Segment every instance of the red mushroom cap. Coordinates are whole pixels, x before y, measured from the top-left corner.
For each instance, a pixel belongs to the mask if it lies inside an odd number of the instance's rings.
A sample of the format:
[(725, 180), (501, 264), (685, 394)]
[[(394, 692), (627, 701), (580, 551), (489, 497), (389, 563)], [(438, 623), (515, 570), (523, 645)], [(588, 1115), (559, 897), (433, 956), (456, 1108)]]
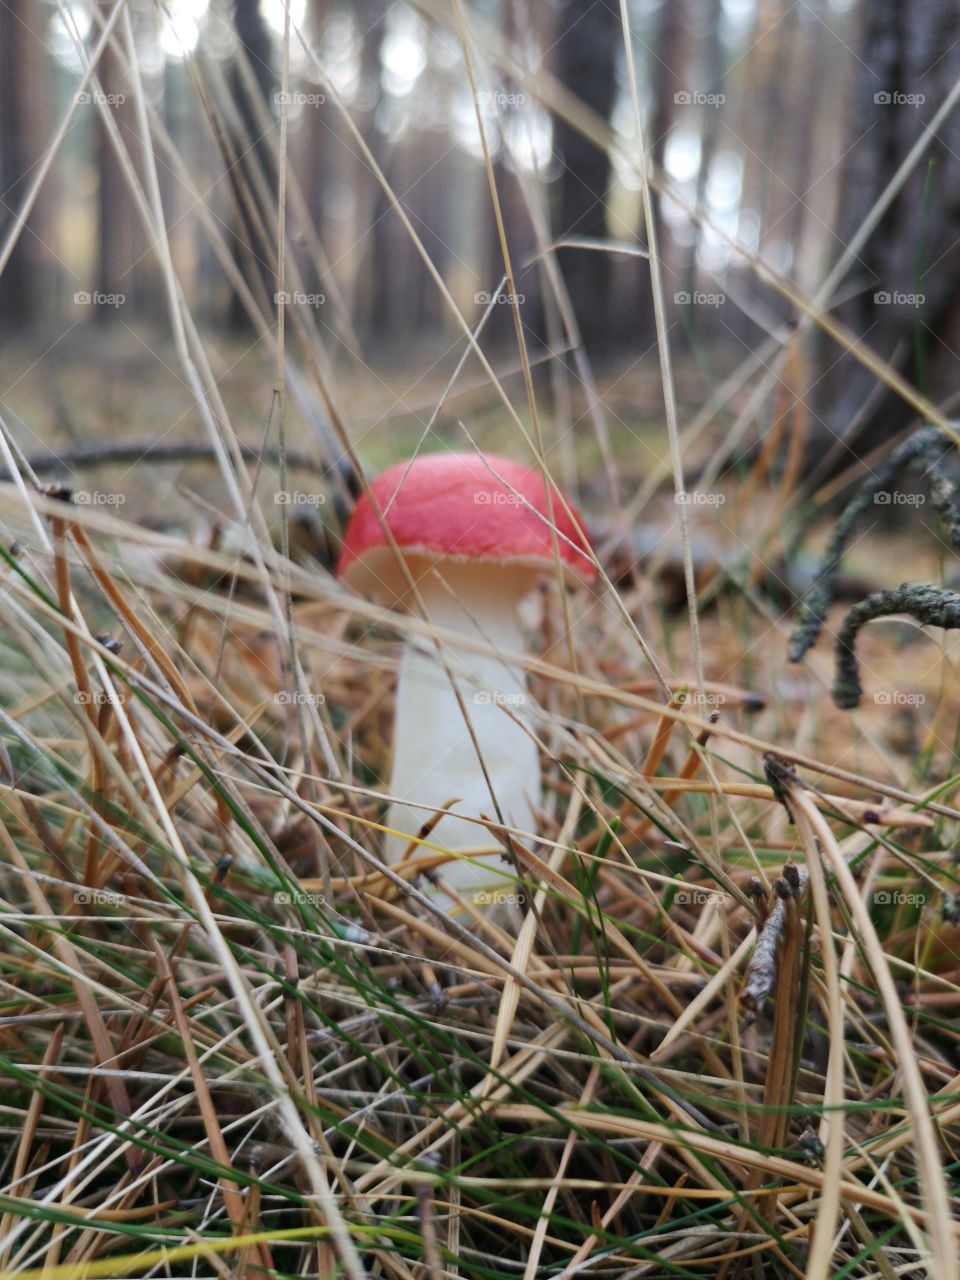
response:
[[(579, 514), (571, 507), (572, 519), (554, 487), (551, 512), (541, 471), (495, 455), (480, 456), (470, 451), (427, 455), (390, 467), (371, 483), (370, 489), (400, 550), (435, 561), (442, 559), (523, 567), (546, 573), (555, 563), (551, 518), (557, 531), (556, 546), (563, 567), (569, 574), (589, 583), (596, 575)], [(388, 570), (394, 558), (368, 495), (361, 495), (344, 535), (337, 574), (356, 587), (369, 587)]]

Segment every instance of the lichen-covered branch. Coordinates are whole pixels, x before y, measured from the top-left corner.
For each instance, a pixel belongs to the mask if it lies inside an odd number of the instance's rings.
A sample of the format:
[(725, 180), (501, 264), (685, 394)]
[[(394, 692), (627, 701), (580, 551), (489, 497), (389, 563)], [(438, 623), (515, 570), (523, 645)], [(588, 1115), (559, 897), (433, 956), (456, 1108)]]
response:
[(859, 675), (859, 664), (855, 651), (856, 638), (860, 628), (868, 622), (877, 618), (907, 613), (922, 624), (949, 629), (960, 629), (960, 594), (930, 583), (903, 583), (898, 587), (875, 593), (862, 600), (847, 613), (836, 639), (836, 672), (833, 693), (834, 702), (840, 709), (852, 709), (858, 705), (862, 691)]
[(796, 662), (816, 643), (833, 596), (838, 571), (859, 516), (876, 501), (878, 494), (890, 491), (899, 472), (905, 467), (923, 465), (931, 483), (931, 503), (945, 523), (951, 544), (960, 550), (960, 501), (956, 485), (946, 473), (944, 462), (953, 445), (951, 440), (937, 428), (925, 428), (918, 431), (890, 453), (843, 511), (836, 524), (815, 576), (814, 584), (799, 608), (800, 619), (791, 637), (788, 650), (789, 661)]

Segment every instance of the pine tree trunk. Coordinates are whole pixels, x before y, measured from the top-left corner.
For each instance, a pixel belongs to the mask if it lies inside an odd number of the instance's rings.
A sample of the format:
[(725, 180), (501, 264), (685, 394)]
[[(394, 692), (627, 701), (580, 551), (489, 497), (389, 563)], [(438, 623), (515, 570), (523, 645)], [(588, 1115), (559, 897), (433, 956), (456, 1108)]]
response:
[[(555, 70), (565, 87), (601, 118), (609, 119), (615, 98), (617, 58), (623, 41), (618, 7), (589, 0), (559, 0), (556, 19)], [(611, 167), (608, 155), (562, 120), (555, 121), (555, 146), (562, 168), (555, 210), (555, 229), (558, 237), (568, 235), (602, 238), (607, 235), (606, 204), (611, 181)], [(563, 271), (586, 349), (601, 354), (609, 340), (611, 257), (606, 254), (573, 249), (560, 251), (557, 258)]]
[[(39, 0), (9, 0), (0, 6), (0, 212), (0, 243), (4, 240), (29, 189), (32, 173), (45, 147), (51, 83), (42, 37), (47, 14)], [(47, 202), (42, 192), (0, 278), (0, 326), (8, 330), (20, 330), (40, 315), (51, 278), (48, 220), (45, 215)]]
[[(260, 167), (270, 189), (275, 189), (276, 175), (269, 148), (260, 141), (261, 129), (255, 104), (250, 101), (246, 83), (239, 69), (235, 67), (231, 80), (239, 118), (239, 136), (233, 140), (238, 159), (233, 184), (244, 183), (247, 191), (246, 201), (238, 195), (239, 240), (235, 248), (235, 259), (255, 293), (265, 296), (271, 308), (275, 284), (272, 273), (265, 265), (272, 257), (272, 246), (263, 246), (262, 237), (247, 201), (257, 203), (257, 183), (254, 175), (256, 167)], [(258, 0), (234, 0), (234, 25), (237, 37), (249, 62), (257, 87), (272, 115), (275, 111), (273, 96), (275, 84), (273, 41)], [(234, 294), (231, 305), (230, 322), (233, 329), (244, 329), (248, 322), (246, 312), (239, 298)]]
[[(838, 291), (843, 300), (835, 313), (874, 350), (935, 400), (956, 392), (958, 386), (956, 350), (960, 266), (960, 109), (953, 109), (883, 217)], [(960, 10), (952, 0), (873, 0), (861, 8), (855, 84), (849, 114), (852, 149), (845, 157), (840, 199), (839, 247), (849, 243), (960, 75)], [(827, 425), (826, 439), (833, 444), (833, 461), (840, 466), (850, 463), (849, 449), (861, 454), (913, 420), (913, 411), (892, 393), (878, 390), (876, 379), (848, 355), (839, 360), (836, 344), (820, 341), (819, 416)]]

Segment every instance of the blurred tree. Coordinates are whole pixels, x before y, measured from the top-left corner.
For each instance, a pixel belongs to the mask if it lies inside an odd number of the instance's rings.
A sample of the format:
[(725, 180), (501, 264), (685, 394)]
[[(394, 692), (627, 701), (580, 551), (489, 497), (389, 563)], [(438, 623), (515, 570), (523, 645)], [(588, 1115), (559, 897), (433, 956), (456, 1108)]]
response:
[[(4, 241), (30, 185), (31, 175), (43, 152), (46, 141), (47, 106), (51, 88), (50, 70), (42, 36), (47, 16), (41, 0), (5, 0), (0, 6), (0, 244)], [(51, 277), (46, 194), (42, 192), (0, 278), (0, 324), (6, 329), (21, 330), (41, 314)]]
[[(331, 104), (322, 104), (311, 108), (306, 114), (308, 118), (301, 121), (294, 143), (295, 151), (292, 163), (296, 166), (304, 196), (312, 216), (312, 224), (320, 242), (324, 239), (328, 189), (335, 181), (333, 149), (330, 145), (335, 124), (334, 112)], [(307, 30), (311, 48), (322, 51), (330, 7), (329, 0), (309, 0), (307, 11)], [(322, 292), (325, 284), (318, 274), (312, 273), (308, 262), (306, 266), (308, 287)], [(312, 83), (308, 87), (310, 92), (320, 93), (319, 85)]]
[[(250, 94), (258, 93), (270, 112), (274, 113), (273, 94), (276, 83), (272, 38), (259, 0), (234, 0), (234, 27), (240, 48), (230, 78), (236, 112), (232, 142), (236, 162), (230, 166), (231, 181), (237, 198), (238, 229), (234, 249), (235, 259), (254, 292), (260, 294), (269, 310), (273, 309), (274, 277), (269, 264), (273, 257), (273, 247), (263, 243), (263, 234), (255, 211), (259, 210), (265, 226), (269, 226), (270, 211), (263, 208), (257, 197), (263, 184), (257, 180), (265, 178), (271, 192), (276, 188), (275, 170), (269, 148), (264, 141), (259, 111)], [(234, 294), (231, 305), (230, 320), (233, 329), (244, 329), (249, 321), (240, 299)], [(249, 75), (239, 63), (244, 57)]]
[[(117, 126), (121, 143), (141, 184), (144, 180), (141, 141), (131, 82), (121, 60), (108, 44), (97, 67), (99, 90), (105, 97), (105, 103), (87, 102), (81, 108), (81, 112), (93, 115), (98, 177), (97, 190), (96, 288), (102, 295), (113, 295), (123, 302), (118, 305), (97, 304), (93, 309), (92, 317), (98, 325), (111, 325), (120, 318), (122, 307), (138, 308), (142, 312), (161, 302), (149, 282), (155, 278), (156, 262), (106, 124), (107, 112)], [(113, 7), (111, 0), (97, 0), (105, 23)]]
[[(706, 93), (716, 99), (716, 105), (707, 107), (702, 113), (700, 139), (701, 152), (696, 181), (695, 207), (699, 212), (706, 207), (707, 184), (712, 164), (717, 151), (721, 125), (725, 78), (725, 61), (723, 40), (721, 34), (723, 6), (721, 0), (706, 0), (705, 8), (699, 13), (701, 54), (704, 71), (703, 81)], [(697, 260), (703, 237), (703, 226), (698, 223), (694, 228), (683, 269), (681, 289), (689, 293), (694, 292), (697, 286)]]
[[(539, 285), (539, 269), (525, 270), (523, 264), (536, 256), (538, 247), (519, 181), (523, 160), (510, 152), (511, 127), (522, 118), (526, 96), (522, 81), (506, 80), (501, 82), (496, 92), (499, 99), (495, 123), (488, 120), (485, 125), (499, 204), (518, 296), (524, 300), (519, 304), (529, 347), (545, 340), (545, 316)], [(549, 23), (543, 21), (543, 15), (531, 13), (531, 6), (512, 0), (504, 0), (499, 13), (503, 47), (526, 51), (526, 56), (531, 57), (551, 41)], [(502, 243), (488, 190), (488, 177), (482, 173), (479, 200), (485, 251), (480, 272), (484, 290), (492, 291), (504, 277), (505, 265)], [(496, 305), (483, 330), (488, 343), (516, 346), (514, 311), (511, 305)]]
[[(362, 232), (356, 262), (358, 291), (357, 310), (360, 322), (366, 332), (379, 337), (385, 335), (391, 310), (390, 272), (387, 268), (394, 252), (402, 256), (409, 241), (396, 222), (387, 194), (369, 171), (365, 160), (358, 152), (354, 180), (367, 219), (357, 229)], [(359, 0), (356, 9), (360, 47), (359, 126), (376, 163), (391, 183), (395, 157), (392, 148), (387, 148), (377, 118), (382, 96), (382, 48), (386, 32), (386, 0)], [(396, 236), (399, 229), (402, 241)]]
[[(687, 29), (686, 0), (662, 0), (658, 17), (656, 40), (656, 55), (652, 71), (654, 100), (649, 142), (654, 167), (662, 172), (665, 168), (666, 145), (680, 95), (690, 90), (684, 70), (688, 36)], [(665, 249), (662, 216), (658, 215), (657, 231), (661, 251)]]
[[(591, 0), (557, 0), (554, 43), (555, 72), (566, 88), (601, 118), (608, 121), (615, 101), (617, 62), (622, 43), (622, 30), (617, 5)], [(573, 235), (603, 238), (607, 233), (607, 201), (612, 179), (611, 158), (563, 120), (555, 120), (555, 149), (562, 165), (555, 208), (555, 229), (557, 236)], [(586, 348), (594, 352), (604, 351), (611, 333), (610, 306), (611, 257), (606, 254), (563, 249), (558, 255)]]
[[(783, 135), (785, 120), (795, 123), (789, 113), (790, 68), (797, 59), (800, 45), (798, 28), (799, 8), (788, 0), (761, 0), (757, 6), (748, 55), (751, 89), (741, 120), (744, 172), (743, 185), (744, 199), (759, 217), (760, 248), (770, 253), (783, 233), (784, 210), (793, 201), (786, 181), (788, 169), (782, 165), (773, 166), (770, 162)], [(800, 129), (797, 121), (796, 139), (783, 157), (792, 163), (800, 145)]]
[[(804, 234), (811, 209), (809, 198), (820, 172), (814, 166), (820, 125), (819, 110), (829, 103), (819, 83), (819, 74), (826, 74), (828, 51), (827, 39), (830, 29), (823, 12), (829, 0), (810, 0), (796, 15), (800, 30), (792, 34), (797, 43), (791, 58), (791, 114), (797, 125), (797, 144), (794, 149), (795, 168), (788, 183), (792, 204), (786, 218), (788, 242), (794, 247), (795, 259), (799, 258)], [(804, 39), (804, 25), (808, 30)]]
[[(960, 380), (957, 345), (960, 334), (960, 255), (956, 248), (960, 231), (960, 111), (954, 108), (874, 230), (841, 288), (837, 315), (875, 351), (936, 400), (957, 390)], [(844, 156), (839, 205), (839, 248), (850, 242), (960, 76), (960, 9), (953, 0), (874, 0), (859, 7), (860, 27), (851, 107), (847, 114), (850, 144)], [(913, 418), (913, 411), (898, 398), (883, 390), (861, 364), (847, 355), (838, 361), (837, 345), (821, 339), (818, 410), (834, 444), (821, 467), (844, 465), (856, 454), (891, 436)]]

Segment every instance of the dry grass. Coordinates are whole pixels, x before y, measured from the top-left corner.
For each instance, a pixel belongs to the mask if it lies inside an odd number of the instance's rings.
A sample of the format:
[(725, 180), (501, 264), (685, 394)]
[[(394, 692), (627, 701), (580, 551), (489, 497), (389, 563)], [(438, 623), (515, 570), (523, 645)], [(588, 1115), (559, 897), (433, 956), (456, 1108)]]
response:
[[(850, 716), (830, 706), (831, 655), (821, 647), (794, 669), (784, 659), (809, 505), (799, 490), (804, 376), (792, 339), (776, 345), (779, 379), (754, 366), (714, 404), (687, 361), (670, 362), (668, 327), (659, 316), (660, 371), (601, 380), (601, 400), (623, 412), (626, 447), (583, 427), (572, 455), (602, 572), (597, 590), (565, 596), (551, 583), (530, 638), (532, 694), (547, 786), (537, 832), (518, 832), (524, 909), (516, 928), (468, 906), (448, 917), (425, 890), (451, 859), (428, 832), (400, 869), (380, 861), (398, 638), (426, 624), (382, 612), (338, 587), (317, 521), (296, 521), (274, 491), (290, 487), (285, 450), (322, 454), (304, 421), (321, 404), (327, 451), (377, 467), (415, 445), (433, 414), (431, 447), (473, 438), (549, 465), (560, 427), (541, 402), (526, 353), (492, 362), (459, 312), (463, 352), (479, 356), (461, 380), (343, 379), (328, 366), (318, 335), (292, 310), (280, 342), (252, 294), (248, 308), (268, 331), (272, 395), (250, 362), (198, 331), (177, 290), (148, 146), (125, 166), (164, 269), (187, 439), (203, 432), (214, 464), (82, 472), (73, 498), (43, 491), (3, 425), (0, 653), (0, 1077), (3, 1081), (0, 1278), (145, 1275), (499, 1277), (957, 1275), (958, 1070), (956, 646), (888, 622), (865, 632), (860, 651), (870, 692), (891, 694)], [(934, 546), (886, 527), (853, 550), (849, 569), (870, 585), (943, 575)], [(55, 450), (62, 425), (37, 379), (24, 381), (17, 414)], [(465, 58), (513, 69), (510, 54), (455, 8)], [(739, 422), (772, 432), (756, 463), (731, 471), (722, 463)], [(103, 435), (91, 388), (69, 403), (77, 436)], [(672, 500), (692, 474), (709, 477), (710, 505), (688, 509)], [(333, 532), (330, 473), (302, 478)], [(539, 73), (530, 91), (574, 119), (579, 112)], [(150, 434), (152, 395), (128, 434)], [(806, 302), (799, 313), (846, 341)], [(614, 477), (622, 507), (596, 476)], [(271, 455), (253, 464), (239, 442)], [(125, 16), (116, 53), (130, 50)]]
[[(702, 1274), (760, 1255), (770, 1267), (800, 1275), (818, 1229), (839, 1241), (819, 1257), (870, 1274), (878, 1255), (922, 1270), (938, 1218), (930, 1212), (956, 1116), (956, 928), (939, 915), (955, 883), (948, 788), (937, 791), (938, 817), (922, 814), (923, 777), (889, 741), (889, 711), (859, 737), (808, 677), (758, 711), (742, 693), (769, 698), (783, 669), (775, 644), (751, 655), (743, 626), (760, 625), (747, 580), (722, 592), (702, 621), (717, 721), (708, 725), (689, 693), (664, 708), (605, 592), (572, 598), (578, 671), (556, 644), (559, 601), (549, 597), (531, 665), (543, 726), (549, 802), (523, 880), (534, 904), (516, 941), (484, 916), (451, 924), (432, 909), (416, 874), (448, 859), (428, 838), (399, 879), (378, 863), (397, 634), (406, 624), (345, 596), (323, 569), (287, 564), (266, 544), (267, 571), (289, 578), (305, 698), (297, 707), (255, 565), (62, 500), (34, 496), (35, 530), (9, 485), (3, 515), (29, 549), (7, 558), (4, 633), (5, 988), (3, 1066), (9, 1092), (4, 1274), (62, 1265), (72, 1274), (123, 1274), (222, 1249), (234, 1267), (329, 1272), (334, 1224), (353, 1238), (358, 1264), (410, 1275), (435, 1247), (437, 1273), (504, 1274), (544, 1267)], [(783, 864), (810, 867), (817, 911), (804, 892), (790, 900), (755, 1014), (738, 997)], [(817, 878), (808, 819), (794, 828), (762, 774), (762, 748), (822, 759), (796, 800), (834, 850)], [(657, 584), (644, 580), (623, 601), (638, 616), (657, 616)], [(922, 706), (931, 727), (951, 700), (949, 668), (937, 662), (943, 701)], [(678, 620), (660, 612), (658, 648), (678, 639)], [(688, 746), (687, 730), (706, 743), (713, 781)], [(926, 1096), (940, 1136), (916, 1137)], [(944, 780), (943, 749), (927, 753), (926, 779)], [(874, 779), (850, 775), (885, 758)]]

